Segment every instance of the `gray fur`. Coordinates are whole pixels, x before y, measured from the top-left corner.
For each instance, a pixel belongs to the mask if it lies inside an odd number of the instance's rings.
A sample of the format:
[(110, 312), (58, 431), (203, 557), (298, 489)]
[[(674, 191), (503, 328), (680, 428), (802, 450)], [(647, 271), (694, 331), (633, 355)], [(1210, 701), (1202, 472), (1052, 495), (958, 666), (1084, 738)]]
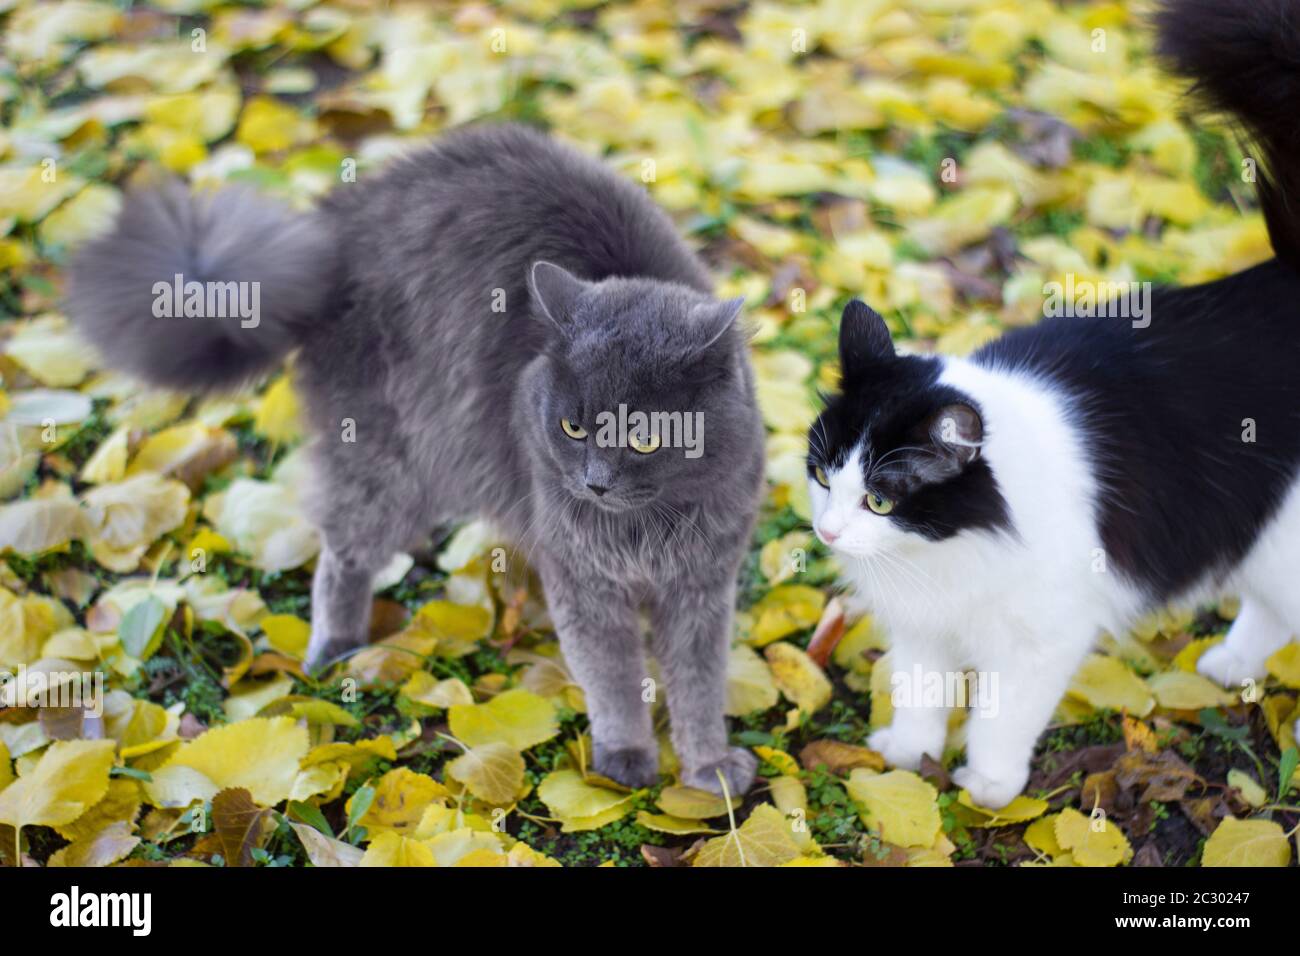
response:
[[(486, 126), (455, 132), (368, 180), (339, 188), (321, 208), (317, 228), (339, 238), (326, 295), (310, 326), (284, 320), (284, 332), (302, 344), (295, 379), (313, 426), (315, 478), (309, 505), (325, 539), (314, 582), (310, 665), (319, 664), (366, 641), (371, 575), (434, 526), (476, 514), (493, 519), (538, 569), (566, 659), (587, 695), (597, 770), (633, 786), (653, 782), (657, 760), (649, 707), (641, 698), (647, 669), (640, 612), (648, 612), (684, 782), (718, 792), (721, 769), (733, 794), (746, 790), (756, 765), (748, 751), (728, 747), (723, 709), (737, 570), (752, 529), (762, 481), (763, 439), (744, 337), (733, 321), (740, 303), (714, 300), (706, 271), (644, 191), (588, 158), (524, 127)], [(706, 437), (698, 459), (666, 446), (650, 454), (596, 444), (594, 415), (622, 404), (646, 411), (703, 412)], [(156, 380), (174, 366), (151, 352), (118, 360)], [(561, 431), (561, 417), (580, 422), (591, 433), (581, 442)], [(243, 233), (239, 247), (265, 254), (265, 238)], [(356, 442), (341, 440), (352, 422)], [(250, 349), (249, 367), (263, 364)]]
[[(129, 192), (113, 232), (82, 247), (72, 262), (66, 306), (70, 317), (111, 365), (164, 387), (199, 392), (236, 388), (273, 369), (309, 330), (319, 313), (333, 268), (336, 240), (310, 216), (299, 214), (245, 186), (228, 186), (216, 193), (191, 193), (183, 184), (169, 179), (152, 188)], [(155, 283), (172, 283), (178, 273), (184, 281), (255, 282), (260, 284), (262, 318), (255, 327), (243, 327), (238, 318), (156, 317), (153, 311)]]

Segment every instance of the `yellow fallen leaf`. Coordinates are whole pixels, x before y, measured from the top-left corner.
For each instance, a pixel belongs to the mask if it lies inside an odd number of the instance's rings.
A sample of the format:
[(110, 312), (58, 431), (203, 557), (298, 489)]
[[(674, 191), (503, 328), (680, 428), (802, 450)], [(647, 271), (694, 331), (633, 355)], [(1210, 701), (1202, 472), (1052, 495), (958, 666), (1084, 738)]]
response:
[(1170, 670), (1153, 675), (1147, 682), (1160, 708), (1180, 710), (1196, 710), (1229, 706), (1236, 702), (1236, 696), (1199, 674), (1176, 670)]
[(293, 657), (300, 658), (304, 655), (310, 636), (310, 624), (294, 615), (283, 614), (265, 616), (259, 623), (269, 643), (275, 650)]
[(176, 477), (192, 487), (197, 487), (205, 476), (223, 466), (235, 457), (237, 450), (234, 438), (222, 429), (209, 427), (197, 422), (190, 422), (162, 430), (143, 441), (128, 465), (127, 475), (151, 472)]
[(1278, 823), (1262, 819), (1243, 820), (1227, 816), (1206, 841), (1202, 856), (1202, 867), (1285, 867), (1291, 863), (1291, 850), (1286, 833)]
[(1228, 772), (1226, 780), (1228, 786), (1233, 787), (1240, 791), (1243, 799), (1251, 806), (1257, 808), (1264, 806), (1269, 800), (1268, 792), (1247, 772), (1237, 769), (1233, 769)]
[(101, 485), (86, 493), (82, 499), (86, 516), (89, 544), (96, 561), (110, 570), (126, 573), (136, 570), (146, 550), (162, 535), (174, 530), (184, 521), (190, 497), (186, 485), (145, 471), (120, 482)]
[(61, 61), (69, 42), (75, 40), (97, 40), (109, 38), (120, 28), (123, 13), (111, 4), (89, 0), (67, 0), (58, 4), (22, 6), (13, 12), (6, 27), (8, 56), (21, 60)]
[(83, 483), (92, 484), (102, 484), (116, 482), (125, 477), (128, 457), (130, 429), (124, 426), (118, 428), (98, 446), (83, 466), (79, 476)]
[(4, 352), (41, 384), (56, 387), (76, 386), (85, 379), (93, 364), (94, 354), (61, 317), (50, 315), (17, 324), (12, 335), (4, 345)]
[(1300, 642), (1292, 641), (1274, 653), (1268, 658), (1267, 667), (1270, 673), (1286, 686), (1291, 688), (1300, 689)]
[(0, 821), (18, 829), (34, 825), (55, 827), (70, 824), (102, 799), (108, 790), (110, 770), (114, 762), (116, 746), (112, 740), (55, 741), (40, 757), (34, 767), (0, 791)]
[(771, 668), (773, 680), (782, 693), (803, 712), (811, 715), (830, 702), (833, 691), (832, 685), (820, 667), (800, 648), (787, 642), (769, 644), (763, 651)]
[(975, 804), (969, 793), (963, 789), (958, 796), (958, 803), (974, 811), (987, 819), (971, 825), (996, 827), (1010, 824), (1026, 822), (1042, 816), (1050, 806), (1047, 801), (1022, 795), (1016, 797), (1009, 805), (997, 810), (986, 808)]
[(458, 866), (506, 865), (506, 861), (494, 859), (502, 855), (503, 846), (498, 836), (494, 832), (462, 827), (432, 837), (425, 841), (434, 856), (436, 865), (443, 867)]
[(292, 146), (310, 139), (314, 134), (314, 124), (305, 118), (296, 110), (270, 97), (260, 96), (252, 99), (247, 103), (240, 118), (235, 139), (259, 154), (286, 150)]
[(260, 401), (254, 422), (254, 430), (270, 442), (282, 444), (291, 442), (302, 436), (302, 428), (300, 406), (289, 375), (283, 375), (268, 388)]
[(1145, 683), (1121, 661), (1115, 658), (1098, 654), (1090, 654), (1077, 671), (1067, 692), (1069, 696), (1079, 699), (1097, 709), (1125, 710), (1139, 717), (1146, 717), (1155, 706), (1155, 698)]
[(823, 591), (804, 585), (783, 585), (772, 590), (755, 604), (751, 610), (755, 622), (750, 638), (752, 645), (762, 647), (797, 631), (815, 627), (827, 600)]
[(779, 770), (781, 774), (797, 777), (801, 772), (798, 762), (787, 752), (767, 746), (757, 746), (753, 748), (756, 755), (762, 760)]
[[(373, 801), (357, 823), (373, 835), (387, 831), (398, 833), (414, 833), (427, 807), (434, 802), (450, 796), (450, 792), (444, 785), (425, 774), (418, 773), (405, 767), (397, 767), (387, 772), (375, 783)], [(356, 795), (345, 804), (350, 815)]]
[(638, 811), (636, 818), (636, 823), (650, 830), (675, 835), (706, 834), (715, 834), (719, 831), (697, 820), (678, 817), (666, 814), (653, 814), (646, 811)]
[(470, 705), (474, 703), (472, 693), (467, 685), (458, 678), (437, 679), (427, 671), (415, 671), (401, 688), (401, 693), (412, 701), (437, 709), (447, 709), (454, 705)]
[(522, 751), (552, 738), (559, 732), (554, 706), (548, 701), (526, 690), (515, 688), (504, 692), (484, 704), (457, 704), (448, 708), (448, 720), (452, 734), (463, 743), (471, 747), (493, 742), (502, 742)]
[(1114, 867), (1126, 862), (1132, 858), (1133, 852), (1127, 838), (1114, 822), (1103, 816), (1095, 820), (1068, 806), (1057, 816), (1054, 826), (1054, 834), (1057, 842), (1063, 850), (1071, 853), (1075, 865), (1091, 867)]
[(631, 811), (633, 795), (621, 793), (587, 783), (579, 772), (572, 770), (559, 770), (549, 774), (538, 786), (538, 796), (554, 816), (562, 822), (562, 832), (575, 832), (598, 828), (621, 818)]
[[(719, 817), (728, 813), (728, 803), (719, 795), (697, 788), (674, 785), (666, 787), (661, 791), (657, 804), (668, 815), (686, 819), (706, 819)], [(733, 810), (740, 805), (739, 797), (733, 796), (732, 805)]]
[(89, 530), (85, 513), (76, 500), (69, 498), (39, 498), (20, 501), (0, 507), (0, 551), (11, 550), (23, 555), (33, 555), (69, 544), (73, 540), (84, 537)]
[[(271, 807), (287, 799), (293, 787), (301, 758), (308, 754), (308, 731), (291, 717), (249, 719), (211, 729), (183, 745), (164, 763), (160, 770), (187, 768), (209, 781), (219, 789), (248, 789), (258, 806)], [(146, 792), (150, 792), (151, 784), (145, 784)]]
[(437, 865), (433, 852), (426, 844), (392, 831), (385, 831), (376, 835), (369, 845), (358, 865), (362, 867), (432, 867)]
[(772, 804), (759, 804), (738, 828), (706, 842), (693, 859), (692, 865), (698, 867), (762, 867), (779, 866), (800, 857), (801, 852), (792, 835), (790, 821)]
[(363, 851), (357, 847), (339, 840), (328, 837), (307, 824), (290, 822), (312, 864), (317, 867), (353, 867), (359, 865), (364, 857)]
[(524, 785), (524, 759), (517, 750), (505, 743), (489, 742), (473, 747), (446, 765), (446, 773), (466, 786), (473, 795), (492, 804), (505, 805), (515, 801)]
[(1065, 852), (1060, 845), (1056, 838), (1055, 831), (1056, 822), (1060, 814), (1050, 814), (1033, 821), (1024, 831), (1023, 837), (1025, 844), (1053, 859), (1060, 856)]
[(122, 196), (115, 187), (99, 183), (92, 183), (56, 209), (41, 222), (39, 230), (42, 241), (49, 245), (71, 248), (111, 230), (122, 205)]
[(776, 705), (779, 699), (779, 693), (767, 661), (748, 645), (738, 644), (730, 648), (727, 665), (725, 713), (729, 716), (744, 716), (757, 711), (765, 711)]
[(434, 600), (423, 605), (415, 615), (415, 622), (428, 628), (440, 637), (472, 643), (486, 637), (491, 633), (492, 615), (486, 608), (474, 605), (464, 605), (442, 600)]
[(266, 571), (283, 571), (301, 566), (316, 556), (320, 548), (318, 532), (303, 516), (295, 491), (281, 483), (239, 477), (222, 493), (209, 497), (205, 503), (205, 514), (213, 523), (215, 530), (249, 556), (254, 566)]
[(850, 796), (860, 807), (860, 814), (865, 824), (879, 833), (882, 839), (902, 847), (933, 847), (941, 831), (941, 821), (935, 788), (916, 774), (906, 770), (894, 770), (880, 775), (862, 767), (852, 770), (845, 786)]
[(76, 841), (59, 850), (50, 857), (47, 865), (53, 867), (106, 867), (127, 857), (141, 841), (140, 837), (132, 834), (130, 826), (125, 820), (109, 824), (96, 834)]

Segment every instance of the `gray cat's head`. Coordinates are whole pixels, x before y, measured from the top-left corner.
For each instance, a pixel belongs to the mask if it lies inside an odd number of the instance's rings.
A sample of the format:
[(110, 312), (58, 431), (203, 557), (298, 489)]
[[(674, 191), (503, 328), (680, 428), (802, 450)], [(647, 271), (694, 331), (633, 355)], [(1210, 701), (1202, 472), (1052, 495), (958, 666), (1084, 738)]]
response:
[(686, 286), (649, 279), (609, 278), (599, 282), (582, 281), (559, 266), (539, 261), (531, 269), (530, 286), (537, 321), (546, 328), (546, 345), (522, 378), (520, 417), (530, 455), (557, 486), (573, 497), (603, 510), (624, 511), (657, 502), (694, 501), (725, 480), (727, 470), (754, 446), (756, 416), (745, 372), (744, 341), (735, 323), (742, 300), (722, 302)]

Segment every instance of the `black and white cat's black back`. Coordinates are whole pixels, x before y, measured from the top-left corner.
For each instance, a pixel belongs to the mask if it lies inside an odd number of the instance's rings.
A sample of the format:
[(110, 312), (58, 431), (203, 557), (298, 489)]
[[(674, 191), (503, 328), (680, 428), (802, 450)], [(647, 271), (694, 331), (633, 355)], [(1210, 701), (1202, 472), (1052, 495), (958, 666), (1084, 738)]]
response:
[[(816, 531), (843, 558), (847, 575), (889, 633), (895, 684), (969, 668), (1000, 689), (995, 706), (975, 715), (968, 729), (967, 763), (954, 777), (982, 805), (1003, 806), (1024, 788), (1033, 748), (1075, 671), (1103, 629), (1119, 633), (1150, 608), (1229, 590), (1243, 595), (1242, 609), (1224, 642), (1204, 653), (1198, 668), (1227, 686), (1264, 675), (1266, 657), (1300, 631), (1300, 591), (1292, 583), (1300, 558), (1300, 216), (1282, 198), (1300, 186), (1300, 137), (1292, 118), (1300, 98), (1300, 8), (1280, 0), (1249, 4), (1170, 0), (1159, 13), (1160, 50), (1215, 106), (1232, 112), (1261, 144), (1269, 173), (1259, 188), (1277, 259), (1200, 287), (1155, 290), (1146, 317), (1059, 317), (1008, 333), (965, 360), (897, 355), (882, 318), (858, 302), (845, 309), (840, 336), (843, 385), (810, 433), (809, 472)], [(895, 766), (916, 767), (922, 755), (941, 756), (948, 722), (943, 707), (897, 707), (892, 725), (875, 733), (870, 742)]]

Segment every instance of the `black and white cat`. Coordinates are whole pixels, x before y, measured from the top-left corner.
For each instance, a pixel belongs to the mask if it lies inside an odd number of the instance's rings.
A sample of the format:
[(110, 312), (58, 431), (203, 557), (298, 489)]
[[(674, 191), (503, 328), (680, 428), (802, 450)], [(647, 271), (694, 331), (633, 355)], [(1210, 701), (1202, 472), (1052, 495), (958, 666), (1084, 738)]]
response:
[[(858, 301), (845, 308), (840, 331), (842, 387), (811, 430), (808, 466), (816, 533), (841, 556), (848, 578), (889, 635), (894, 675), (951, 674), (969, 668), (1000, 690), (997, 702), (969, 723), (966, 764), (953, 777), (979, 804), (1000, 808), (1023, 790), (1036, 741), (1100, 631), (1121, 632), (1152, 607), (1228, 592), (1240, 593), (1243, 606), (1225, 641), (1202, 656), (1198, 669), (1229, 687), (1264, 675), (1266, 658), (1300, 631), (1300, 207), (1295, 207), (1300, 188), (1300, 5), (1286, 0), (1168, 0), (1157, 15), (1160, 53), (1216, 107), (1236, 116), (1262, 150), (1259, 192), (1277, 258), (1225, 279), (1194, 287), (1155, 290), (1148, 318), (1054, 318), (1006, 334), (965, 360), (897, 354), (882, 318)], [(942, 707), (897, 707), (891, 724), (868, 741), (894, 766), (916, 768), (923, 754), (942, 755), (949, 712)]]

